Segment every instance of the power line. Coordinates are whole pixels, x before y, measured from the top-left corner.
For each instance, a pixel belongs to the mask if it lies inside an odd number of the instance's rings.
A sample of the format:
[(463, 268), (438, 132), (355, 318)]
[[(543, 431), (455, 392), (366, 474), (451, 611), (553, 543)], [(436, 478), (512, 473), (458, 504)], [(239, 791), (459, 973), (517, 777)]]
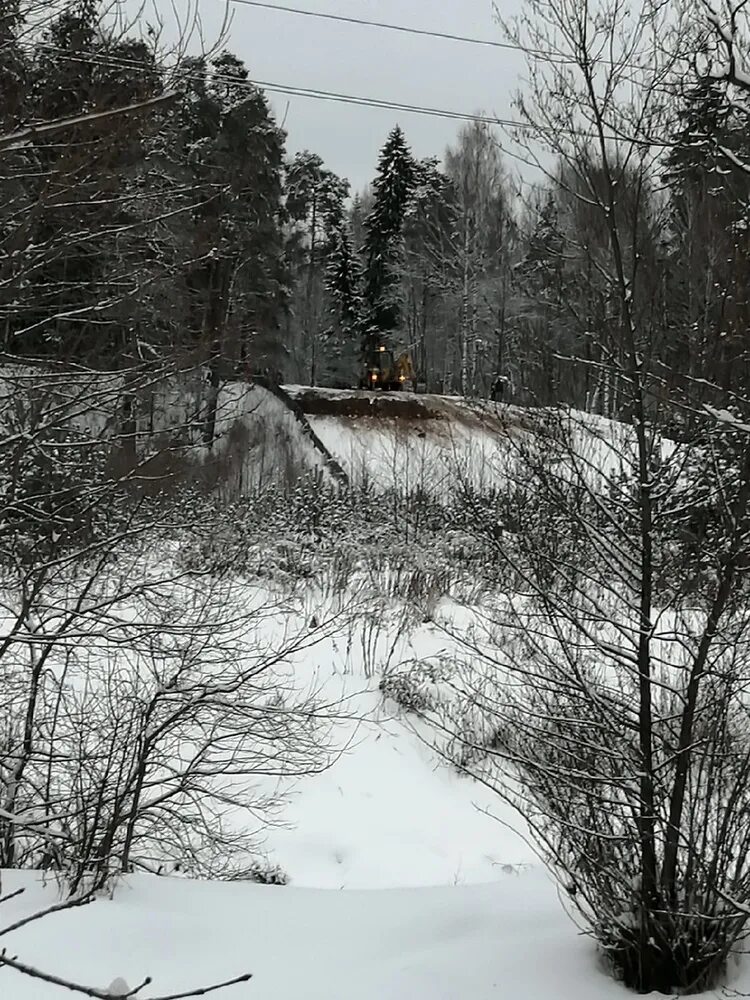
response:
[[(248, 90), (262, 90), (275, 93), (337, 103), (391, 110), (461, 121), (475, 121), (479, 123), (527, 130), (534, 128), (530, 123), (497, 117), (367, 97), (246, 78), (242, 79), (229, 74), (213, 73), (212, 80)], [(35, 47), (55, 54), (68, 61), (120, 68), (153, 69), (152, 65), (146, 61), (83, 51), (74, 54), (58, 47), (42, 43)], [(180, 79), (198, 81), (203, 78), (199, 73), (182, 72), (178, 71)]]
[[(537, 132), (538, 126), (531, 122), (486, 115), (476, 114), (327, 91), (315, 88), (307, 88), (239, 77), (230, 74), (212, 73), (212, 81), (250, 91), (264, 91), (326, 102), (386, 110), (456, 121), (472, 122), (527, 132)], [(154, 65), (146, 61), (81, 50), (76, 55), (58, 47), (40, 43), (35, 48), (52, 52), (69, 61), (108, 67), (143, 69), (154, 70)], [(625, 135), (610, 125), (609, 131), (603, 138), (613, 142), (625, 141), (642, 148), (677, 148), (677, 144), (670, 140)], [(597, 139), (597, 130), (592, 124), (591, 131), (559, 125), (557, 131), (569, 137), (592, 140)], [(177, 70), (178, 79), (202, 82), (205, 78), (200, 72), (183, 72), (179, 66), (172, 68)], [(503, 152), (512, 158), (526, 162), (525, 158), (502, 145)]]
[(467, 36), (413, 27), (320, 11), (315, 11), (259, 0), (228, 0), (234, 4), (326, 20), (380, 29), (455, 42), (511, 50), (526, 51), (516, 43)]
[[(556, 52), (528, 47), (516, 42), (466, 36), (453, 33), (390, 23), (321, 11), (315, 11), (262, 0), (221, 0), (231, 4), (335, 22), (379, 29), (429, 38), (518, 52), (524, 55), (542, 59), (557, 65), (576, 66), (577, 62)], [(600, 59), (599, 61), (608, 66), (624, 68), (643, 68), (626, 60)]]
[(309, 88), (296, 87), (263, 81), (246, 81), (252, 85), (268, 92), (338, 103), (397, 111), (452, 120), (472, 121), (484, 124), (525, 129), (533, 128), (530, 124), (497, 117), (402, 103), (375, 98), (364, 97)]
[[(259, 90), (320, 101), (387, 110), (457, 121), (467, 121), (525, 131), (537, 131), (533, 123), (498, 117), (451, 110), (322, 90), (317, 88), (307, 88), (247, 78), (243, 79), (229, 74), (214, 73), (211, 77), (214, 81), (242, 89), (255, 91)], [(37, 48), (52, 52), (69, 61), (108, 67), (143, 69), (153, 69), (152, 65), (146, 61), (82, 51), (75, 55), (61, 48), (40, 43)], [(201, 81), (202, 75), (196, 72), (180, 72), (178, 68), (179, 79)], [(572, 136), (583, 137), (587, 134), (581, 129), (566, 128), (561, 126), (559, 131)], [(644, 140), (632, 139), (635, 143), (642, 145), (657, 145)], [(607, 137), (614, 141), (621, 137), (613, 133)]]

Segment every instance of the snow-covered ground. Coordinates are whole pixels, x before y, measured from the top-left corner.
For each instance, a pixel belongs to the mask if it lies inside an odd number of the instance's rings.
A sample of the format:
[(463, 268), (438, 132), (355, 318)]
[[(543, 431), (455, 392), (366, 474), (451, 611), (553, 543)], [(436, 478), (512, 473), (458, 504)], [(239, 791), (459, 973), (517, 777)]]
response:
[(495, 485), (507, 450), (496, 429), (468, 428), (458, 424), (435, 420), (423, 420), (417, 425), (396, 419), (368, 418), (345, 419), (338, 417), (312, 415), (307, 418), (319, 438), (355, 483), (368, 482), (382, 489), (397, 487), (408, 491), (424, 489), (432, 493), (440, 493), (456, 480), (456, 471), (477, 486)]
[(293, 886), (352, 890), (479, 884), (499, 880), (508, 872), (535, 862), (533, 852), (520, 836), (494, 819), (495, 815), (516, 826), (517, 820), (492, 793), (441, 763), (405, 722), (389, 713), (378, 693), (370, 691), (357, 699), (356, 708), (367, 721), (351, 728), (349, 748), (332, 769), (311, 780), (300, 779), (283, 816), (290, 826), (269, 830), (266, 842), (269, 858), (288, 872)]
[[(290, 878), (287, 886), (192, 881), (179, 877), (133, 876), (117, 884), (112, 897), (29, 924), (0, 942), (22, 960), (60, 976), (103, 989), (120, 976), (133, 988), (148, 974), (154, 983), (137, 994), (141, 998), (183, 991), (250, 972), (254, 978), (217, 995), (232, 1000), (425, 1000), (608, 1000), (628, 995), (600, 966), (593, 943), (580, 933), (563, 908), (556, 889), (527, 842), (521, 821), (487, 788), (458, 773), (433, 753), (416, 724), (377, 691), (384, 667), (445, 652), (446, 636), (434, 624), (422, 623), (394, 640), (391, 623), (384, 619), (379, 628), (329, 639), (308, 649), (293, 671), (301, 687), (310, 686), (331, 700), (346, 697), (346, 716), (337, 725), (334, 742), (344, 750), (329, 771), (280, 783), (287, 802), (276, 825), (266, 830), (262, 846), (270, 865), (279, 865)], [(458, 460), (476, 482), (502, 467), (503, 451), (495, 424), (483, 425), (472, 412), (466, 422), (437, 420), (409, 423), (310, 416), (315, 431), (352, 477), (373, 477), (380, 487), (388, 485), (440, 487), (441, 477), (454, 477)], [(3, 880), (3, 895), (23, 885), (27, 892), (0, 906), (0, 928), (57, 899), (55, 888), (32, 873), (9, 872)], [(0, 967), (0, 999), (55, 1000), (66, 992)], [(600, 448), (611, 454), (624, 446), (626, 431), (601, 424), (601, 446), (592, 434), (591, 465), (603, 466)], [(732, 972), (732, 987), (750, 989), (750, 974)]]
[(396, 488), (409, 491), (421, 489), (437, 494), (456, 481), (457, 475), (479, 487), (496, 485), (508, 455), (507, 431), (515, 432), (513, 414), (493, 404), (472, 402), (455, 397), (402, 393), (378, 394), (288, 386), (289, 394), (301, 402), (311, 426), (321, 441), (355, 483), (367, 482), (379, 488)]
[[(348, 751), (324, 774), (300, 780), (285, 817), (292, 826), (268, 831), (269, 860), (284, 864), (292, 883), (284, 888), (243, 883), (197, 882), (177, 877), (133, 876), (120, 883), (111, 898), (28, 925), (5, 942), (21, 960), (102, 989), (121, 976), (132, 989), (149, 975), (154, 981), (139, 998), (178, 992), (251, 972), (253, 979), (217, 994), (230, 1000), (542, 1000), (621, 1000), (629, 994), (603, 970), (593, 945), (566, 915), (553, 883), (522, 838), (483, 810), (512, 821), (492, 794), (438, 762), (391, 703), (383, 704), (372, 686), (354, 698), (357, 714), (370, 716), (364, 725), (348, 720), (343, 728), (354, 738)], [(26, 893), (2, 907), (3, 926), (57, 899), (54, 888), (30, 872), (5, 874), (4, 894), (24, 885)], [(0, 968), (0, 997), (16, 1000), (54, 1000), (67, 994), (57, 988)], [(349, 675), (334, 682), (341, 690), (361, 688), (361, 678)], [(733, 986), (750, 985), (750, 978), (733, 972)]]
[[(367, 482), (379, 488), (420, 489), (440, 495), (459, 479), (479, 489), (495, 487), (505, 482), (510, 468), (518, 461), (518, 444), (543, 448), (563, 476), (570, 459), (565, 453), (569, 447), (577, 457), (577, 474), (615, 477), (634, 465), (635, 433), (631, 425), (573, 409), (535, 409), (455, 397), (401, 393), (378, 394), (287, 385), (288, 394), (300, 402), (316, 435), (355, 483)], [(674, 443), (664, 439), (661, 450), (665, 459), (674, 450)]]
[[(598, 968), (595, 953), (564, 916), (546, 874), (536, 869), (485, 885), (344, 892), (136, 877), (121, 886), (112, 900), (99, 901), (82, 910), (47, 918), (47, 924), (28, 927), (14, 935), (14, 949), (25, 959), (43, 961), (58, 972), (105, 988), (119, 975), (133, 988), (148, 974), (155, 982), (143, 996), (173, 992), (251, 972), (254, 979), (217, 995), (232, 1000), (450, 1000), (606, 1000), (628, 995)], [(13, 1000), (53, 1000), (61, 991), (3, 970), (0, 974), (0, 994)], [(35, 886), (26, 904), (43, 902), (45, 894)], [(395, 847), (391, 843), (383, 845), (383, 855)]]
[[(285, 817), (291, 827), (271, 829), (266, 843), (270, 861), (282, 863), (292, 879), (288, 887), (193, 882), (178, 878), (135, 876), (118, 885), (112, 899), (102, 899), (82, 909), (51, 916), (12, 935), (14, 954), (66, 977), (105, 989), (119, 975), (133, 988), (148, 974), (155, 980), (144, 996), (175, 992), (250, 972), (254, 978), (219, 995), (232, 1000), (383, 1000), (481, 1000), (498, 997), (527, 1000), (548, 996), (578, 1000), (604, 1000), (624, 994), (599, 968), (594, 950), (565, 916), (553, 886), (524, 840), (489, 814), (511, 819), (489, 792), (440, 763), (390, 703), (385, 704), (372, 687), (355, 697), (356, 714), (370, 721), (343, 725), (352, 744), (329, 772), (300, 781)], [(56, 899), (54, 889), (28, 873), (7, 873), (4, 892), (26, 885), (27, 893), (3, 907), (4, 923)], [(18, 1000), (55, 1000), (60, 990), (0, 969), (0, 995)], [(342, 689), (361, 687), (361, 678), (351, 675), (334, 683)]]

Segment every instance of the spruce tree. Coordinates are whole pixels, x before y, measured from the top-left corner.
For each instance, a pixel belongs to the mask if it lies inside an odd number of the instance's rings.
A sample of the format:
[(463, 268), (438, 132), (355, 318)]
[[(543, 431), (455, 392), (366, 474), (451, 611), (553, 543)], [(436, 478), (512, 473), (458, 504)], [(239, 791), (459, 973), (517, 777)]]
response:
[(747, 277), (750, 267), (750, 176), (730, 158), (750, 163), (750, 146), (745, 121), (729, 99), (723, 84), (711, 80), (702, 82), (688, 93), (666, 162), (665, 176), (670, 188), (670, 225), (666, 277), (669, 287), (671, 329), (666, 360), (671, 367), (682, 374), (713, 381), (724, 389), (746, 391), (750, 380), (750, 365), (746, 348), (747, 331), (750, 320), (750, 284)]
[(349, 226), (346, 220), (342, 219), (339, 227), (332, 237), (326, 274), (326, 286), (331, 302), (331, 314), (337, 326), (347, 338), (353, 338), (359, 331), (362, 316), (361, 279), (361, 268), (353, 249)]
[(402, 233), (404, 219), (415, 182), (415, 164), (401, 128), (397, 126), (390, 134), (380, 154), (377, 175), (373, 185), (374, 204), (366, 223), (366, 236), (363, 250), (365, 261), (364, 291), (365, 313), (365, 328), (363, 338), (363, 351), (368, 351), (375, 347), (383, 334), (394, 330), (400, 322), (402, 310), (401, 273), (403, 269), (403, 246)]
[(361, 336), (363, 309), (361, 292), (362, 272), (359, 259), (354, 251), (349, 221), (343, 216), (337, 228), (332, 234), (328, 251), (328, 258), (325, 276), (325, 284), (329, 305), (328, 312), (330, 323), (326, 340), (326, 366), (328, 375), (336, 385), (347, 387), (355, 383), (357, 376), (357, 345)]

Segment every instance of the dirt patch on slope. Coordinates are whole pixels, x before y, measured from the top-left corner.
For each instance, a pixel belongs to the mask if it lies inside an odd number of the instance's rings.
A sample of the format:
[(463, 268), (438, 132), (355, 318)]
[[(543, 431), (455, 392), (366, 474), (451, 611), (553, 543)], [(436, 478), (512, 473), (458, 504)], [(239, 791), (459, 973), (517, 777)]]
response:
[(447, 414), (439, 413), (425, 401), (431, 397), (421, 397), (410, 394), (380, 394), (361, 392), (341, 393), (334, 395), (328, 392), (319, 393), (314, 390), (307, 390), (297, 396), (297, 401), (306, 415), (316, 416), (382, 418), (395, 418), (409, 421), (447, 419)]
[(462, 398), (428, 394), (398, 393), (376, 393), (363, 391), (304, 388), (296, 388), (289, 392), (306, 415), (314, 416), (359, 419), (384, 419), (402, 421), (406, 424), (428, 421), (438, 421), (442, 423), (461, 424), (470, 429), (481, 429), (491, 433), (501, 433), (513, 429), (531, 429), (533, 421), (520, 409), (484, 400), (468, 401)]

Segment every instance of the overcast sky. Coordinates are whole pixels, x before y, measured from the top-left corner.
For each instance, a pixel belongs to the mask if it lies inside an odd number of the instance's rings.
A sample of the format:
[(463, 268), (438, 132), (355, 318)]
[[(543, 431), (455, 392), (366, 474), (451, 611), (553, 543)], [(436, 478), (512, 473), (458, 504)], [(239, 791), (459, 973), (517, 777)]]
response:
[[(523, 56), (506, 50), (411, 35), (256, 8), (230, 3), (232, 19), (228, 47), (244, 60), (253, 79), (286, 85), (310, 88), (470, 113), (481, 112), (508, 117), (510, 102), (524, 69)], [(298, 97), (269, 96), (280, 120), (285, 119), (290, 153), (306, 148), (320, 154), (331, 169), (350, 180), (353, 190), (361, 189), (373, 176), (378, 151), (393, 125), (401, 124), (416, 156), (440, 155), (455, 136), (460, 123), (387, 110), (330, 103)], [(377, 20), (460, 35), (502, 40), (502, 33), (495, 20), (491, 0), (269, 0), (294, 7)], [(207, 42), (217, 35), (224, 11), (223, 0), (198, 0)], [(519, 7), (521, 0), (499, 0), (504, 15), (512, 15)], [(168, 19), (171, 0), (154, 0)]]

